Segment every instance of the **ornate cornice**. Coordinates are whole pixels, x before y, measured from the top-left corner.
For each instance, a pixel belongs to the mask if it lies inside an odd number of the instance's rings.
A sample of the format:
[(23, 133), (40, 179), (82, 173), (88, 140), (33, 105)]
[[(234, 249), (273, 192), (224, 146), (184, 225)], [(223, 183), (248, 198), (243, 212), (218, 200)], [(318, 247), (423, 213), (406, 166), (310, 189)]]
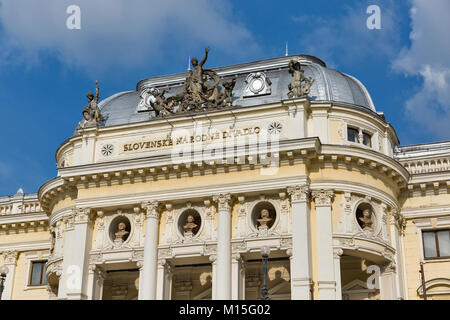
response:
[(230, 211), (231, 209), (231, 195), (228, 193), (224, 194), (221, 194), (213, 196), (213, 201), (216, 202), (217, 202), (219, 211)]
[(160, 213), (158, 209), (159, 205), (159, 202), (155, 200), (154, 201), (150, 201), (142, 202), (141, 205), (142, 208), (147, 219), (148, 218), (159, 219)]
[(320, 190), (316, 191), (312, 191), (312, 196), (315, 202), (316, 207), (331, 206), (331, 202), (334, 195), (334, 194), (333, 190)]
[(304, 185), (300, 186), (301, 185), (297, 185), (292, 187), (288, 187), (287, 190), (288, 193), (291, 197), (291, 201), (294, 202), (304, 202), (308, 200), (310, 193), (309, 187), (308, 185)]

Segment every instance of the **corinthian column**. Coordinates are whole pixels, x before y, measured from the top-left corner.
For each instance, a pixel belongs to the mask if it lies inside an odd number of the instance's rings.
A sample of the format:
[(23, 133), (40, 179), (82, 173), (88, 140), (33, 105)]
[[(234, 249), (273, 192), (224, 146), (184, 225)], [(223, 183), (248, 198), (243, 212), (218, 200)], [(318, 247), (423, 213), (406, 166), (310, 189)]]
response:
[(336, 285), (332, 238), (332, 226), (331, 205), (334, 194), (333, 190), (321, 190), (319, 191), (312, 191), (312, 197), (314, 198), (316, 210), (316, 215), (318, 259), (318, 280), (319, 298), (322, 300), (336, 300)]
[(156, 300), (157, 270), (158, 240), (158, 226), (159, 222), (158, 201), (152, 201), (150, 202), (145, 202), (141, 204), (146, 218), (146, 224), (144, 248), (143, 270), (142, 274), (143, 278), (139, 289), (140, 291), (139, 298), (143, 300)]
[(310, 286), (311, 268), (310, 222), (309, 195), (309, 187), (305, 185), (303, 186), (288, 187), (288, 192), (291, 197), (292, 209), (292, 254), (290, 259), (291, 265), (291, 300), (311, 300)]
[(213, 197), (213, 199), (218, 205), (218, 221), (217, 261), (216, 259), (217, 267), (217, 274), (215, 278), (217, 281), (217, 285), (215, 286), (216, 292), (215, 299), (222, 300), (231, 300), (231, 205), (230, 207), (231, 198), (230, 194), (221, 194)]

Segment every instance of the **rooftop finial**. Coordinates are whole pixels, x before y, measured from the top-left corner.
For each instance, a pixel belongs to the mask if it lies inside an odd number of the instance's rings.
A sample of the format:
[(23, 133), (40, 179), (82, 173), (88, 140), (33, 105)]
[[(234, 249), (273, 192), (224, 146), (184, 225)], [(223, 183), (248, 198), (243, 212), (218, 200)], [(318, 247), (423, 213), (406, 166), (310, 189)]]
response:
[(286, 56), (290, 55), (288, 53), (288, 43), (286, 40), (285, 54), (285, 56)]

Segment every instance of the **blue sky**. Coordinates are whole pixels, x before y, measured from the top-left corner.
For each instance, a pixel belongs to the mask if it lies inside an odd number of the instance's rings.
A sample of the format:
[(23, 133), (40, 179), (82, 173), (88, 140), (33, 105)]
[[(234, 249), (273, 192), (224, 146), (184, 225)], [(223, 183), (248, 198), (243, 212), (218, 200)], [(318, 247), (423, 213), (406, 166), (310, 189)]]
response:
[[(286, 40), (291, 54), (302, 53), (315, 55), (325, 61), (328, 66), (357, 77), (369, 90), (377, 110), (385, 112), (386, 117), (396, 130), (402, 145), (445, 140), (450, 140), (450, 54), (449, 19), (450, 1), (444, 0), (379, 1), (307, 0), (286, 1), (152, 0), (0, 0), (0, 109), (3, 121), (0, 136), (0, 195), (12, 195), (21, 186), (26, 193), (36, 192), (43, 183), (56, 175), (55, 152), (59, 145), (70, 136), (81, 117), (81, 111), (86, 104), (85, 93), (94, 89), (94, 80), (100, 80), (101, 99), (121, 91), (134, 90), (137, 82), (143, 78), (186, 71), (189, 56), (201, 56), (206, 45), (212, 49), (206, 67), (212, 67), (280, 56), (284, 55)], [(366, 26), (367, 6), (377, 4), (381, 10), (381, 30), (369, 30)], [(74, 4), (81, 7), (81, 30), (66, 29), (67, 7)]]

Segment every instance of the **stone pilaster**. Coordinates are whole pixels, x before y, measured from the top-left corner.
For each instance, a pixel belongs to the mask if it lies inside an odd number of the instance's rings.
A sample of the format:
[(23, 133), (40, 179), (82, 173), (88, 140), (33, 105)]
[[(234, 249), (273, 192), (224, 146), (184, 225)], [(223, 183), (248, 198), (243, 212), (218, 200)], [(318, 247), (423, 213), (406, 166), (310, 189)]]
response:
[(333, 254), (332, 229), (332, 215), (331, 206), (334, 193), (332, 190), (319, 190), (311, 192), (314, 200), (316, 212), (317, 238), (318, 270), (318, 282), (319, 298), (322, 300), (332, 300), (336, 299), (336, 285), (335, 270)]
[(310, 288), (311, 268), (310, 212), (309, 199), (310, 190), (308, 185), (297, 186), (289, 187), (287, 190), (291, 198), (292, 212), (292, 247), (290, 260), (291, 266), (291, 298), (294, 300), (311, 300)]
[(218, 204), (218, 228), (217, 251), (217, 274), (216, 278), (217, 282), (216, 291), (216, 298), (220, 300), (231, 300), (231, 194), (221, 194), (213, 197), (213, 200)]
[(157, 282), (157, 300), (170, 300), (171, 298), (172, 279), (173, 271), (173, 267), (171, 263), (165, 259), (158, 259)]

